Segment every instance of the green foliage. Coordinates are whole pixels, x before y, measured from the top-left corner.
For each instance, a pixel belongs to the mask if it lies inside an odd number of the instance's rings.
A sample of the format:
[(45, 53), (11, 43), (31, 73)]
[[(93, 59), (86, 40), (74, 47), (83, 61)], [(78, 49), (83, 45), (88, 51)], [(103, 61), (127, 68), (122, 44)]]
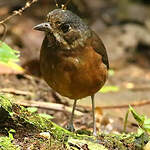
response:
[(14, 138), (13, 134), (17, 132), (13, 129), (10, 129), (8, 132), (10, 140), (14, 140)]
[(135, 120), (138, 122), (139, 126), (143, 126), (142, 125), (144, 122), (145, 116), (143, 115), (138, 114), (133, 108), (134, 107), (129, 106), (129, 110), (132, 114)]
[(20, 148), (16, 146), (12, 143), (12, 139), (9, 137), (0, 137), (0, 150), (20, 150)]
[(53, 119), (54, 117), (48, 114), (44, 113), (40, 113), (39, 116), (44, 118), (47, 119)]
[(4, 97), (6, 96), (0, 95), (0, 108), (2, 108), (8, 112), (9, 112), (9, 115), (12, 115), (12, 103), (9, 99), (8, 101), (8, 98)]
[(126, 114), (124, 126), (124, 131), (126, 131), (127, 119), (128, 119), (128, 115), (131, 111), (131, 113), (136, 121), (137, 121), (139, 127), (135, 137), (136, 137), (135, 140), (135, 145), (138, 149), (142, 149), (144, 147), (145, 143), (147, 143), (150, 139), (149, 135), (150, 133), (150, 118), (148, 118), (144, 115), (141, 115), (136, 112), (133, 108), (134, 107), (129, 106), (129, 109), (127, 113)]
[(23, 72), (23, 68), (16, 64), (16, 62), (20, 61), (19, 60), (20, 52), (11, 48), (6, 44), (4, 42), (0, 41), (0, 63), (3, 64), (4, 64), (17, 71)]
[[(29, 142), (33, 148), (34, 149), (38, 149), (38, 144), (43, 145), (49, 144), (48, 145), (49, 149), (57, 149), (58, 145), (70, 149), (75, 149), (82, 148), (82, 146), (86, 148), (88, 145), (88, 149), (99, 150), (110, 149), (130, 150), (137, 149), (135, 150), (142, 149), (142, 148), (149, 140), (149, 136), (142, 134), (141, 136), (137, 136), (137, 134), (108, 134), (110, 135), (102, 134), (98, 135), (98, 142), (95, 137), (82, 134), (82, 135), (76, 134), (78, 133), (73, 133), (59, 126), (54, 123), (48, 118), (44, 116), (38, 115), (40, 114), (35, 113), (35, 109), (30, 108), (32, 109), (27, 110), (27, 108), (12, 103), (9, 99), (4, 96), (0, 96), (0, 105), (2, 109), (0, 109), (0, 114), (4, 111), (9, 112), (5, 114), (7, 119), (7, 121), (5, 118), (5, 123), (11, 119), (13, 122), (13, 128), (16, 130), (10, 129), (10, 127), (12, 128), (12, 124), (6, 128), (9, 128), (8, 132), (8, 137), (0, 137), (0, 150), (15, 150), (19, 150), (19, 148), (11, 143), (17, 138), (13, 136), (15, 132), (18, 134), (21, 128), (22, 130), (26, 129), (26, 131), (32, 132), (34, 137), (24, 142)], [(46, 132), (50, 133), (50, 140), (52, 137), (52, 142), (47, 139), (41, 137), (40, 134), (36, 137), (37, 133), (43, 133), (41, 132)], [(139, 118), (137, 120), (141, 123), (143, 123), (143, 118), (140, 118), (137, 113), (133, 111), (133, 109), (130, 110), (134, 113), (135, 118)], [(104, 143), (104, 147), (99, 144), (99, 139), (101, 143)], [(138, 149), (134, 147), (138, 145)], [(51, 143), (53, 147), (55, 148), (51, 148)], [(1, 118), (0, 116), (0, 121), (2, 122)], [(37, 145), (32, 143), (38, 143)], [(10, 123), (12, 122), (7, 122)]]
[(0, 149), (3, 150), (20, 150), (20, 148), (12, 143), (13, 139), (14, 141), (14, 136), (13, 135), (16, 131), (14, 129), (10, 129), (8, 132), (8, 137), (6, 136), (7, 137), (1, 136), (0, 139)]
[(70, 150), (74, 150), (83, 149), (84, 145), (86, 149), (87, 149), (85, 145), (88, 145), (88, 149), (91, 150), (108, 150), (108, 149), (98, 143), (94, 143), (91, 141), (86, 142), (88, 141), (86, 140), (82, 140), (71, 138), (69, 138), (68, 141), (69, 144), (66, 144), (66, 145), (68, 149), (68, 150), (72, 149)]
[(28, 107), (27, 110), (31, 113), (36, 113), (38, 111), (37, 107)]
[(119, 91), (119, 87), (115, 86), (105, 86), (99, 91), (103, 93), (114, 92), (118, 92)]
[(144, 115), (141, 115), (136, 112), (133, 108), (134, 107), (129, 106), (129, 110), (132, 114), (134, 118), (137, 122), (139, 127), (138, 134), (139, 135), (144, 134), (142, 133), (146, 132), (150, 134), (150, 118), (148, 118)]
[(14, 62), (20, 61), (19, 60), (19, 51), (17, 51), (11, 48), (6, 44), (5, 43), (0, 41), (0, 61), (6, 63), (11, 62), (9, 61)]

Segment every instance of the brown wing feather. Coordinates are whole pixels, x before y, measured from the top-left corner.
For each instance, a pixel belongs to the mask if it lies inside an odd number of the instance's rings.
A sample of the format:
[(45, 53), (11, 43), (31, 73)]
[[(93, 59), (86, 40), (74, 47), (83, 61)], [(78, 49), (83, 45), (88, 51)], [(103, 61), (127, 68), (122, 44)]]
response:
[(107, 66), (107, 69), (109, 69), (109, 63), (107, 54), (106, 49), (102, 41), (96, 34), (93, 30), (92, 32), (92, 45), (95, 51), (101, 55), (102, 55), (102, 59), (103, 63)]

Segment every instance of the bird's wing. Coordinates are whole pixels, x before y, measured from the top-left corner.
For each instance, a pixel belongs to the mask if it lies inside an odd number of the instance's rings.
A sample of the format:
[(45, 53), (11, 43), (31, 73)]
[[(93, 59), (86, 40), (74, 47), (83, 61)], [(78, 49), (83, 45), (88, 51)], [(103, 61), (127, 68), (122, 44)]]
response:
[(92, 33), (92, 45), (95, 51), (102, 56), (102, 60), (103, 62), (107, 67), (108, 70), (109, 68), (109, 63), (107, 54), (106, 49), (102, 41), (93, 30)]

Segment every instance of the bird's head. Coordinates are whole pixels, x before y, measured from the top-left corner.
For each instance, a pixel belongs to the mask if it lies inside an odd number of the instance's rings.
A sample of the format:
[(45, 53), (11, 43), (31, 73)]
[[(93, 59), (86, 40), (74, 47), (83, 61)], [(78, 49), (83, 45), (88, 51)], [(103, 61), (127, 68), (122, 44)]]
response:
[(35, 26), (33, 29), (45, 32), (47, 36), (50, 35), (54, 36), (54, 37), (59, 44), (65, 48), (63, 49), (71, 50), (69, 49), (75, 48), (78, 46), (84, 46), (86, 39), (91, 36), (91, 32), (89, 28), (82, 20), (82, 19), (70, 11), (68, 10), (58, 9), (56, 9), (52, 11), (47, 15), (47, 19), (46, 22), (40, 24)]

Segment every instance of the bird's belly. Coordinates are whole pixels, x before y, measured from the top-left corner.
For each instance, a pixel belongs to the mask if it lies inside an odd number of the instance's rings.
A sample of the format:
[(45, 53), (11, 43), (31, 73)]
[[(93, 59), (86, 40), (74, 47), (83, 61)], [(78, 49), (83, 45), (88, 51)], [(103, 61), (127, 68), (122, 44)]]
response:
[[(62, 95), (68, 97), (72, 99), (79, 99), (88, 96), (92, 95), (98, 91), (104, 84), (106, 80), (107, 76), (107, 70), (106, 66), (102, 63), (101, 56), (96, 53), (88, 54), (88, 51), (84, 52), (84, 53), (74, 57), (75, 56), (60, 57), (59, 59), (58, 55), (54, 57), (54, 56), (48, 59), (43, 59), (45, 58), (41, 56), (41, 71), (44, 78), (51, 88), (52, 88), (57, 92)], [(47, 60), (47, 64), (43, 61)]]

